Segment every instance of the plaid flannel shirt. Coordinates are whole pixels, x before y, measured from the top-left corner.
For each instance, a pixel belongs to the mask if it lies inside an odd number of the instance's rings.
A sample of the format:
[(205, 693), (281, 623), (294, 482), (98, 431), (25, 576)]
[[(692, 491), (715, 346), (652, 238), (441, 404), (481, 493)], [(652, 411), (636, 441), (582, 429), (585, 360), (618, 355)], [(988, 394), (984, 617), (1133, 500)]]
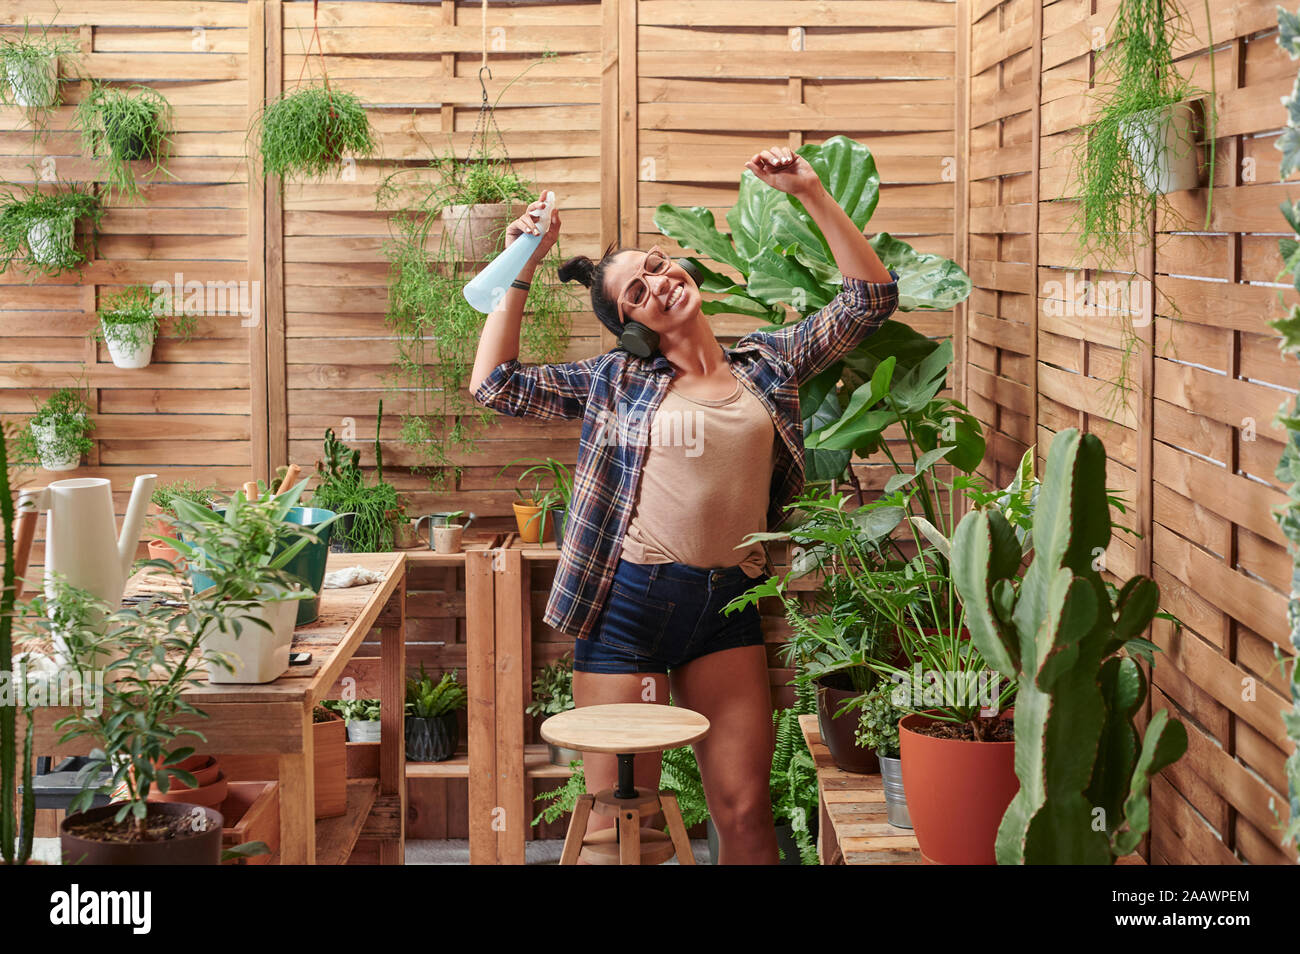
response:
[[(526, 366), (514, 357), (496, 366), (472, 394), (476, 402), (506, 415), (543, 420), (582, 419), (580, 447), (559, 562), (543, 618), (549, 625), (576, 638), (589, 638), (603, 606), (619, 559), (623, 537), (633, 513), (652, 420), (676, 371), (661, 353), (647, 361), (617, 348), (597, 356), (573, 362)], [(804, 485), (803, 435), (798, 386), (835, 362), (875, 331), (897, 307), (897, 273), (889, 282), (875, 283), (846, 276), (838, 297), (807, 318), (772, 331), (752, 331), (724, 350), (741, 382), (753, 392), (771, 415), (779, 439), (770, 487), (769, 530), (775, 530), (785, 519), (784, 506), (800, 495)]]

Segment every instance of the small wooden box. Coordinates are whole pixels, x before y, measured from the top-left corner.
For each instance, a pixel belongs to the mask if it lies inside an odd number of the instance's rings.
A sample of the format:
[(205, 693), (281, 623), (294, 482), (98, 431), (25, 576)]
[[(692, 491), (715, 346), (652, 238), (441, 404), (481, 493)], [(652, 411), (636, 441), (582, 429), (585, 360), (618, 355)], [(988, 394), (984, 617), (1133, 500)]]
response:
[(223, 817), (222, 848), (227, 849), (247, 842), (260, 841), (265, 842), (272, 853), (226, 863), (231, 864), (269, 864), (277, 860), (280, 839), (279, 784), (275, 781), (234, 781), (229, 783), (228, 795), (218, 808)]
[(346, 813), (347, 797), (347, 759), (346, 722), (334, 712), (334, 718), (328, 722), (313, 723), (315, 818), (339, 817)]

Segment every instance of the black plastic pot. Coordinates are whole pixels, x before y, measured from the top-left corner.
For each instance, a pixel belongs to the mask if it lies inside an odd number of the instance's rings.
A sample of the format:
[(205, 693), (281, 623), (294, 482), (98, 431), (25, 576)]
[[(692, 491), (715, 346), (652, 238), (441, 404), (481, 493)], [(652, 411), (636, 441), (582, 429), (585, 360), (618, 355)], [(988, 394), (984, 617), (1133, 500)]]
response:
[(838, 718), (833, 717), (846, 700), (861, 694), (852, 688), (852, 684), (846, 673), (836, 672), (815, 681), (817, 690), (819, 730), (836, 766), (843, 771), (859, 774), (878, 774), (881, 768), (875, 752), (858, 746), (855, 737), (859, 719), (856, 711), (846, 713)]
[(405, 720), (405, 747), (407, 760), (421, 762), (439, 762), (447, 760), (455, 755), (459, 739), (457, 712), (453, 710), (442, 715), (428, 718), (407, 716)]
[(153, 144), (148, 142), (141, 135), (121, 129), (121, 120), (114, 116), (105, 116), (103, 120), (105, 139), (114, 156), (124, 161), (133, 161), (153, 158)]
[(345, 538), (350, 535), (355, 517), (355, 513), (344, 513), (334, 525), (337, 529), (331, 536), (329, 543), (329, 552), (342, 553), (352, 552), (348, 542)]
[(69, 833), (69, 827), (83, 821), (92, 821), (116, 814), (121, 805), (111, 804), (69, 816), (59, 825), (63, 864), (140, 866), (145, 865), (220, 865), (223, 819), (221, 814), (213, 809), (177, 802), (148, 804), (149, 816), (184, 816), (196, 823), (192, 834), (170, 840), (133, 843), (112, 843), (88, 839)]
[[(778, 864), (801, 866), (801, 861), (798, 846), (795, 840), (791, 823), (787, 821), (782, 821), (775, 824), (778, 847), (783, 854)], [(718, 864), (719, 848), (717, 832), (711, 818), (705, 821), (710, 864)], [(815, 816), (809, 823), (810, 834), (815, 844), (818, 834), (818, 820)]]

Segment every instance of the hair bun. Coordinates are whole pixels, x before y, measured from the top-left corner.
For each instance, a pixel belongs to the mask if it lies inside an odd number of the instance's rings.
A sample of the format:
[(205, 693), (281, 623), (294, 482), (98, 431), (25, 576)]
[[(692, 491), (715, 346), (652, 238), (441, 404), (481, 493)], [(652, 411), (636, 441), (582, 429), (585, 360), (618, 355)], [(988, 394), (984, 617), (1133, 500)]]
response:
[(558, 268), (557, 275), (562, 282), (568, 282), (576, 279), (588, 288), (592, 286), (593, 273), (596, 265), (588, 256), (577, 256), (567, 260)]

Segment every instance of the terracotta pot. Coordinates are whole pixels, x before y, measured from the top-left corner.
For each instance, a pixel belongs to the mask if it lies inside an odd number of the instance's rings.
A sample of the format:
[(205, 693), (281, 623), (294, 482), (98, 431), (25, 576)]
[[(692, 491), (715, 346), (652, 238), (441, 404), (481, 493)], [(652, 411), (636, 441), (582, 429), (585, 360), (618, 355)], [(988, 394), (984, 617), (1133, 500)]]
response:
[[(197, 788), (208, 785), (217, 779), (220, 773), (220, 765), (215, 757), (208, 755), (200, 755), (196, 754), (178, 763), (175, 767), (188, 772), (195, 776)], [(177, 789), (182, 787), (178, 780), (174, 780), (172, 788)]]
[(184, 560), (180, 553), (172, 546), (161, 541), (154, 540), (148, 542), (148, 550), (149, 558), (155, 560), (164, 560), (178, 567), (183, 566)]
[(223, 820), (221, 814), (211, 808), (180, 802), (150, 803), (149, 816), (185, 816), (191, 818), (191, 833), (171, 840), (124, 843), (114, 843), (90, 840), (71, 833), (69, 828), (82, 821), (93, 821), (114, 815), (121, 807), (115, 803), (68, 816), (60, 825), (61, 852), (65, 864), (107, 865), (218, 865), (220, 861)]
[(545, 535), (539, 539), (539, 533), (542, 528), (542, 518), (538, 515), (542, 508), (535, 505), (521, 503), (515, 500), (512, 504), (516, 518), (521, 543), (535, 543), (554, 540), (554, 533), (555, 521), (553, 514), (548, 512), (545, 523)]
[(847, 699), (861, 694), (852, 688), (848, 675), (841, 673), (834, 673), (816, 680), (819, 730), (837, 768), (847, 772), (862, 774), (880, 774), (879, 760), (874, 751), (859, 747), (856, 743), (856, 732), (859, 720), (857, 710), (846, 713), (838, 718), (833, 717)]
[(224, 801), (228, 793), (228, 780), (219, 770), (215, 780), (208, 784), (193, 789), (184, 787), (174, 780), (167, 793), (162, 793), (155, 789), (150, 791), (148, 801), (156, 803), (183, 803), (211, 808), (216, 808)]
[(464, 527), (458, 524), (454, 525), (433, 526), (430, 530), (434, 551), (443, 554), (452, 554), (461, 552), (462, 548)]
[(238, 781), (230, 783), (227, 797), (220, 807), (224, 822), (222, 837), (223, 848), (228, 849), (244, 843), (262, 841), (269, 847), (271, 854), (223, 862), (232, 865), (264, 865), (272, 863), (279, 846), (280, 821), (279, 816), (279, 787), (277, 781)]
[(457, 259), (461, 261), (479, 262), (489, 260), (504, 244), (503, 234), (510, 222), (522, 215), (527, 207), (524, 203), (508, 202), (504, 203), (486, 203), (470, 205), (450, 205), (441, 210), (442, 226), (455, 251)]
[(914, 730), (935, 721), (923, 714), (910, 714), (899, 721), (903, 787), (913, 828), (925, 862), (944, 864), (996, 864), (995, 843), (998, 828), (1007, 808), (1019, 788), (1014, 766), (1015, 743), (963, 741), (933, 738)]

